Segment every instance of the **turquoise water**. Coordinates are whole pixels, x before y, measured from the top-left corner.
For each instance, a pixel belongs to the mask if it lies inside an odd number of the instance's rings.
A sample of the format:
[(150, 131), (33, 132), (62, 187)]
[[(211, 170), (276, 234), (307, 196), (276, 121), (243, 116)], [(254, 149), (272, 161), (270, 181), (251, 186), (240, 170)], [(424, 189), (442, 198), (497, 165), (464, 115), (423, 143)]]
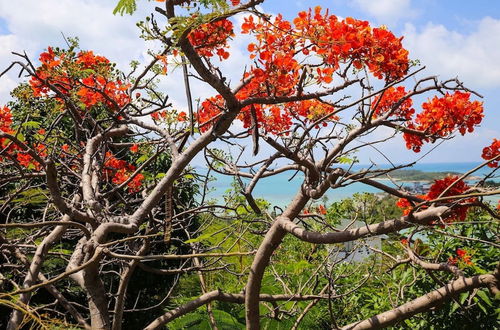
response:
[[(260, 180), (254, 190), (253, 195), (256, 198), (262, 198), (270, 202), (274, 205), (283, 206), (290, 202), (302, 183), (304, 176), (300, 173), (292, 178), (295, 172), (290, 171), (266, 178)], [(430, 172), (455, 172), (464, 173), (479, 165), (481, 163), (428, 163), (415, 165), (412, 169)], [(354, 183), (345, 187), (334, 189), (329, 189), (326, 194), (329, 202), (338, 201), (349, 197), (356, 193), (366, 192), (371, 193), (375, 193), (380, 192), (380, 190), (362, 183)], [(217, 179), (209, 184), (212, 189), (208, 197), (217, 199), (221, 202), (221, 197), (227, 190), (231, 188), (232, 177), (217, 174), (213, 176)], [(483, 168), (472, 175), (479, 176), (486, 175), (492, 169)], [(352, 170), (355, 171), (367, 167), (366, 165), (355, 165)], [(395, 187), (395, 185), (389, 180), (382, 180), (385, 184)], [(498, 200), (499, 196), (495, 196), (487, 199), (494, 201)], [(390, 165), (379, 165), (379, 168), (390, 168)], [(404, 185), (413, 185), (413, 183), (404, 183)]]

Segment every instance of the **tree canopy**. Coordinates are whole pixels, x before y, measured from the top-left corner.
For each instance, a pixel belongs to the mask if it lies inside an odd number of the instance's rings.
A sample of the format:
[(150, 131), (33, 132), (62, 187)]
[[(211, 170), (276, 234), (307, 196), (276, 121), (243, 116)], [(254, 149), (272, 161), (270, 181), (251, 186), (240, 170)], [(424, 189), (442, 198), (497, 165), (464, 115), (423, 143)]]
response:
[[(412, 152), (421, 153), (422, 146), (473, 132), (484, 119), (482, 97), (457, 78), (440, 80), (426, 72), (404, 47), (402, 39), (387, 29), (350, 17), (340, 18), (320, 6), (298, 13), (292, 21), (260, 11), (261, 0), (208, 1), (160, 0), (154, 14), (138, 24), (145, 40), (154, 40), (161, 50), (150, 50), (148, 63), (132, 62), (130, 72), (120, 72), (107, 57), (79, 48), (77, 39), (68, 39), (68, 48), (48, 47), (35, 61), (23, 53), (2, 73), (17, 69), (27, 79), (12, 91), (13, 101), (0, 106), (0, 216), (0, 286), (1, 324), (11, 330), (25, 326), (105, 329), (138, 328), (180, 328), (364, 329), (390, 326), (436, 328), (453, 324), (496, 326), (499, 286), (498, 233), (499, 189), (486, 181), (495, 179), (500, 157), (500, 139), (476, 152), (485, 162), (467, 172), (434, 179), (424, 195), (392, 180), (391, 173), (415, 164), (392, 164), (387, 167), (358, 165), (356, 154), (397, 138)], [(285, 206), (254, 197), (255, 186), (283, 172), (302, 182), (296, 191), (288, 191), (295, 197)], [(175, 70), (182, 70), (186, 97), (186, 109), (174, 109), (160, 83)], [(384, 195), (362, 194), (332, 205), (322, 199), (328, 191), (359, 183), (378, 189)], [(248, 56), (239, 73), (224, 72), (223, 63), (231, 59), (231, 44), (238, 39), (247, 41)], [(232, 190), (215, 199), (210, 196), (211, 182), (223, 176), (232, 177)], [(190, 84), (195, 79), (215, 91), (212, 97), (195, 102)], [(130, 14), (141, 4), (131, 0), (120, 0), (114, 12)], [(206, 161), (203, 169), (194, 166), (196, 158)], [(364, 251), (370, 256), (355, 261), (358, 251)], [(483, 173), (478, 180), (467, 179), (479, 170)]]

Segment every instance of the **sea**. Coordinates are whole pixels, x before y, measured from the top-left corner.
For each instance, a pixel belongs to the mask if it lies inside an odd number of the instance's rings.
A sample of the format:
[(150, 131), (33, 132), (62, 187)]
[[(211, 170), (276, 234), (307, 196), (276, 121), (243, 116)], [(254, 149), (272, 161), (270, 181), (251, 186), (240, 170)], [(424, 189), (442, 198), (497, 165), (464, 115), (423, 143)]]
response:
[[(266, 178), (260, 179), (253, 192), (254, 198), (262, 198), (274, 205), (283, 207), (289, 203), (300, 188), (304, 178), (302, 173), (297, 173), (293, 171), (289, 171)], [(321, 200), (327, 204), (333, 202), (348, 198), (357, 193), (382, 193), (379, 189), (373, 187), (359, 182), (355, 182), (344, 187), (333, 189), (329, 189), (325, 195)], [(448, 173), (452, 172), (465, 173), (481, 164), (478, 162), (471, 162), (453, 163), (427, 163), (417, 164), (406, 169), (418, 170), (426, 172), (443, 172)], [(228, 194), (234, 184), (234, 177), (212, 173), (213, 179), (209, 184), (209, 190), (208, 197), (215, 200), (220, 203), (224, 200), (224, 194)], [(385, 184), (394, 187), (401, 185), (410, 189), (417, 183), (413, 182), (403, 182), (401, 181), (394, 183), (389, 180), (381, 179)], [(491, 172), (491, 168), (485, 166), (472, 174), (472, 176), (479, 177), (483, 177)], [(350, 170), (355, 171), (368, 168), (369, 165), (355, 164)], [(500, 198), (499, 195), (485, 197), (485, 199), (496, 204)], [(390, 168), (394, 166), (387, 164), (378, 165), (377, 167), (383, 169)], [(493, 180), (500, 181), (500, 177), (496, 176)], [(248, 184), (248, 180), (243, 179), (243, 183)], [(204, 173), (198, 169), (199, 174)]]

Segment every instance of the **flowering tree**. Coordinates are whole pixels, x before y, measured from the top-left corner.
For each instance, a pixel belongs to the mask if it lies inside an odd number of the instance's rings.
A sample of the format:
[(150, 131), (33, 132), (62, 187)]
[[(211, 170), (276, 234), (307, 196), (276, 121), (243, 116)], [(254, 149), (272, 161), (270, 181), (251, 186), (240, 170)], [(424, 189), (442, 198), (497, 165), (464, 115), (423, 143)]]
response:
[[(5, 72), (18, 67), (29, 79), (13, 91), (14, 101), (0, 109), (0, 133), (3, 231), (0, 237), (2, 258), (16, 270), (0, 297), (12, 310), (7, 328), (19, 328), (29, 315), (33, 322), (42, 322), (31, 302), (33, 294), (44, 287), (81, 327), (96, 329), (121, 329), (133, 280), (138, 271), (170, 276), (191, 272), (198, 274), (202, 295), (140, 325), (152, 330), (207, 304), (211, 326), (218, 324), (210, 306), (217, 301), (245, 304), (246, 328), (259, 329), (262, 302), (305, 301), (308, 306), (287, 316), (296, 318), (296, 325), (317, 302), (349, 295), (355, 288), (336, 293), (331, 284), (334, 276), (326, 274), (313, 285), (274, 294), (261, 293), (262, 282), (287, 238), (320, 246), (353, 241), (363, 244), (365, 237), (404, 232), (406, 261), (378, 250), (396, 263), (410, 263), (433, 274), (449, 273), (439, 287), (371, 318), (344, 326), (348, 329), (384, 327), (428, 310), (463, 293), (485, 287), (498, 294), (498, 273), (496, 264), (485, 271), (465, 276), (461, 268), (474, 263), (468, 251), (460, 248), (453, 256), (438, 255), (431, 260), (418, 253), (413, 235), (438, 228), (463, 224), (470, 210), (484, 209), (491, 223), (499, 218), (496, 210), (482, 198), (499, 192), (484, 186), (484, 179), (472, 186), (463, 180), (480, 167), (498, 168), (500, 153), (498, 139), (483, 150), (484, 164), (461, 176), (449, 176), (436, 181), (425, 195), (415, 195), (399, 187), (375, 180), (410, 164), (381, 169), (375, 166), (354, 170), (355, 153), (401, 135), (408, 149), (419, 153), (423, 145), (469, 133), (483, 120), (483, 107), (476, 94), (457, 79), (440, 81), (435, 77), (412, 79), (423, 71), (412, 64), (400, 38), (384, 27), (373, 27), (367, 22), (349, 17), (342, 19), (319, 7), (299, 13), (292, 21), (260, 12), (256, 6), (264, 1), (191, 1), (175, 0), (155, 9), (160, 15), (141, 24), (145, 37), (162, 42), (163, 48), (141, 69), (137, 63), (130, 74), (119, 73), (107, 58), (88, 51), (79, 51), (74, 43), (69, 49), (47, 48), (36, 65), (23, 53)], [(330, 189), (340, 188), (358, 181), (397, 197), (404, 215), (355, 227), (335, 228), (324, 205), (313, 205)], [(303, 173), (304, 181), (285, 210), (271, 209), (252, 196), (258, 180), (288, 171)], [(238, 203), (221, 205), (205, 202), (208, 177), (195, 173), (189, 165), (199, 153), (205, 156), (209, 170), (236, 178), (240, 198)], [(183, 68), (188, 107), (185, 113), (174, 110), (168, 100), (168, 91), (159, 90), (155, 81), (178, 65)], [(235, 84), (219, 68), (220, 63), (231, 59), (230, 41), (241, 36), (254, 40), (248, 44), (249, 60)], [(215, 271), (244, 280), (237, 292), (209, 291), (206, 276)], [(250, 164), (210, 147), (213, 141), (234, 145), (251, 143), (256, 160)], [(188, 81), (194, 77), (216, 90), (215, 95), (193, 106)], [(225, 217), (227, 236), (206, 245), (209, 235), (202, 234), (215, 218)], [(86, 308), (74, 308), (70, 289), (76, 284), (86, 296)], [(62, 248), (67, 259), (47, 276), (43, 272)], [(164, 309), (175, 289), (175, 279), (155, 306)], [(121, 0), (116, 11), (131, 11), (136, 7), (134, 1)], [(376, 141), (372, 132), (389, 128), (394, 134)], [(244, 227), (230, 246), (225, 245), (238, 224)], [(238, 35), (230, 17), (244, 15)], [(430, 98), (417, 108), (412, 100), (426, 94)], [(261, 143), (274, 151), (270, 155), (259, 153)], [(331, 271), (338, 263), (326, 258), (317, 269), (328, 263)], [(285, 289), (287, 277), (274, 273)], [(247, 232), (257, 236), (253, 239), (246, 238)], [(144, 310), (134, 305), (127, 310)], [(197, 186), (200, 196), (193, 198)], [(324, 289), (315, 291), (320, 282)]]

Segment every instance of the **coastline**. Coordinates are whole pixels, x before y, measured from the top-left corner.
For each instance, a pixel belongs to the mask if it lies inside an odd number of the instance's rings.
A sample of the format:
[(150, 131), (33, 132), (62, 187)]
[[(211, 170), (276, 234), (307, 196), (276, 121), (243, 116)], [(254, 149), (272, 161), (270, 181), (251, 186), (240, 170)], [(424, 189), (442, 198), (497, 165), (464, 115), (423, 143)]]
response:
[[(300, 188), (303, 177), (299, 175), (292, 178), (293, 173), (288, 172), (284, 172), (274, 176), (261, 179), (256, 186), (253, 193), (255, 199), (261, 198), (267, 201), (274, 206), (285, 206), (289, 203)], [(380, 193), (381, 190), (356, 181), (344, 187), (333, 189), (329, 189), (325, 195), (328, 203), (339, 201), (348, 198), (357, 193)], [(439, 164), (423, 164), (408, 169), (413, 170), (420, 171), (424, 173), (439, 173), (443, 174), (454, 173), (465, 173), (476, 166), (480, 163), (441, 163)], [(233, 179), (229, 176), (221, 175), (218, 174), (213, 176), (217, 179), (210, 183), (211, 192), (208, 197), (214, 198), (219, 202), (224, 202), (224, 193), (232, 188)], [(377, 177), (371, 179), (381, 182), (385, 182), (395, 188), (402, 186), (406, 186), (410, 189), (419, 184), (425, 186), (432, 183), (435, 179), (407, 179), (399, 177), (394, 177), (390, 179), (385, 177)], [(466, 178), (466, 181), (476, 182), (484, 178), (489, 172), (489, 168), (483, 168)], [(500, 198), (500, 196), (488, 196), (483, 199), (496, 203)], [(355, 171), (366, 167), (366, 165), (356, 165)], [(500, 181), (499, 177), (489, 179), (487, 180)], [(321, 198), (316, 202), (320, 201), (326, 198)], [(385, 167), (390, 169), (390, 164)], [(248, 182), (244, 178), (243, 182)]]

